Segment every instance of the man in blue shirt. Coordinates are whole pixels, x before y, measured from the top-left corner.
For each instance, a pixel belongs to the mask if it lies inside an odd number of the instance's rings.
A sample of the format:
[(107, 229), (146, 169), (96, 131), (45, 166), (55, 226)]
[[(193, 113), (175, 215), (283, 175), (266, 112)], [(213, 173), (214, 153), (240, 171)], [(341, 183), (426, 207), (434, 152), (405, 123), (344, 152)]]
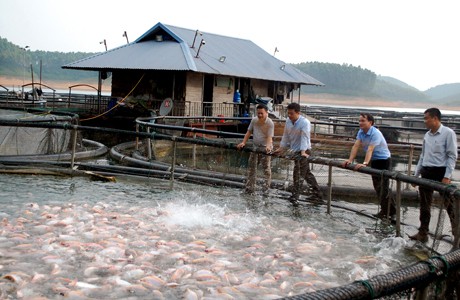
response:
[(289, 120), (286, 120), (284, 131), (280, 144), (280, 148), (274, 151), (278, 153), (286, 153), (291, 152), (295, 157), (295, 163), (293, 173), (293, 190), (291, 198), (293, 205), (298, 205), (298, 200), (303, 180), (304, 178), (307, 182), (310, 190), (310, 195), (309, 199), (317, 203), (323, 203), (322, 195), (318, 184), (315, 177), (311, 171), (307, 159), (311, 153), (311, 143), (310, 138), (311, 126), (310, 121), (300, 114), (300, 105), (297, 103), (290, 103), (287, 107), (288, 116)]
[[(361, 113), (359, 120), (359, 130), (354, 144), (350, 153), (349, 159), (344, 162), (342, 166), (346, 166), (352, 163), (361, 147), (362, 147), (366, 154), (365, 153), (364, 163), (356, 165), (355, 170), (367, 166), (381, 170), (391, 170), (391, 154), (383, 134), (378, 129), (374, 127), (374, 118), (371, 114), (365, 113)], [(393, 217), (396, 213), (395, 201), (391, 196), (391, 192), (389, 186), (389, 177), (372, 176), (373, 187), (380, 201), (380, 212), (374, 216), (381, 218)]]
[[(453, 171), (454, 171), (458, 155), (457, 148), (457, 138), (455, 132), (451, 129), (441, 124), (441, 113), (439, 109), (435, 108), (429, 108), (424, 113), (424, 121), (426, 128), (430, 130), (425, 134), (422, 147), (422, 151), (416, 168), (415, 175), (417, 177), (421, 175), (422, 178), (433, 180), (446, 184), (450, 184)], [(433, 195), (433, 188), (419, 186), (420, 198), (420, 225), (418, 233), (410, 237), (410, 239), (426, 242), (428, 241), (429, 226), (431, 215), (431, 206)], [(454, 215), (453, 204), (449, 199), (445, 199), (445, 206), (451, 221), (454, 237), (456, 234), (455, 230), (456, 226)]]

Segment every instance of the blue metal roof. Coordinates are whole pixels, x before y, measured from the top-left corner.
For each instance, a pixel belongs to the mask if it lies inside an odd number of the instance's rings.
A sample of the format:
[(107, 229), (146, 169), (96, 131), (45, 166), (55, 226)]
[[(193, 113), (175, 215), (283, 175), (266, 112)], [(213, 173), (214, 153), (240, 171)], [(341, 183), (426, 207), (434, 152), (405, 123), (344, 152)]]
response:
[[(195, 30), (166, 25), (158, 23), (132, 43), (104, 52), (89, 57), (63, 66), (67, 69), (94, 70), (136, 69), (141, 70), (160, 70), (189, 71), (212, 74), (248, 78), (313, 85), (323, 85), (321, 82), (276, 58), (249, 40), (230, 37), (204, 32), (196, 37), (193, 49), (192, 44), (196, 34)], [(202, 38), (205, 43), (198, 52)], [(225, 55), (225, 61), (218, 60)]]

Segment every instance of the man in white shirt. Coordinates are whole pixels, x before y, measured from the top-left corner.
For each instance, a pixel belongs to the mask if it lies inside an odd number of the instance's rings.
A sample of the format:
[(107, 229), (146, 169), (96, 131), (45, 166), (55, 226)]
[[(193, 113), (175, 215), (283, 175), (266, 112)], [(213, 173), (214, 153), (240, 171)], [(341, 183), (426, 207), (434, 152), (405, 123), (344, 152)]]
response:
[[(457, 150), (457, 138), (455, 132), (451, 129), (441, 124), (441, 113), (439, 109), (435, 108), (429, 108), (424, 113), (424, 123), (429, 130), (424, 137), (421, 155), (416, 168), (415, 175), (417, 177), (421, 175), (424, 179), (434, 180), (446, 184), (450, 184), (453, 171), (455, 167), (458, 155)], [(420, 226), (417, 234), (410, 236), (411, 239), (423, 242), (428, 242), (429, 225), (431, 216), (431, 205), (433, 197), (433, 188), (419, 186), (420, 198)], [(450, 218), (452, 227), (456, 228), (452, 201), (445, 200), (446, 209)], [(456, 234), (453, 229), (453, 234)]]

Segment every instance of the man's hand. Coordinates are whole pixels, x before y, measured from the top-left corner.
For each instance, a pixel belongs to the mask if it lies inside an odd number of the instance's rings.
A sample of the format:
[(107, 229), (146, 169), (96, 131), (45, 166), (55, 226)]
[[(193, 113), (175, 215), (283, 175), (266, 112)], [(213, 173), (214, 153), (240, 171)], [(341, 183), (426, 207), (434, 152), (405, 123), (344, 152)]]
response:
[(451, 179), (449, 178), (444, 177), (442, 180), (442, 183), (446, 184), (450, 184), (451, 183)]
[(357, 164), (354, 168), (354, 170), (358, 170), (363, 167), (367, 167), (367, 165), (365, 164)]
[[(417, 178), (421, 177), (420, 176), (420, 174), (416, 175), (418, 174), (414, 173), (414, 177)], [(416, 187), (419, 185), (412, 183), (411, 182), (411, 186), (415, 188)]]
[(241, 150), (241, 149), (245, 147), (245, 143), (241, 142), (243, 143), (241, 143), (237, 145), (237, 149)]
[(351, 165), (351, 161), (349, 160), (344, 161), (341, 165), (343, 167), (347, 167), (350, 163)]
[(275, 155), (281, 156), (279, 155), (281, 155), (285, 152), (283, 148), (279, 147), (279, 148), (274, 149), (272, 153)]

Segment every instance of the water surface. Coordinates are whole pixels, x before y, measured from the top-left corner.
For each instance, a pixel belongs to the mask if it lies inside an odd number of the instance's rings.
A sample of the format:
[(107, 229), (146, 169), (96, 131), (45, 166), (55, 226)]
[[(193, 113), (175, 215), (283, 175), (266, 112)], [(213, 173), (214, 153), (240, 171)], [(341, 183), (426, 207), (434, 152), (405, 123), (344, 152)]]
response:
[(337, 209), (329, 216), (323, 208), (306, 204), (297, 209), (290, 206), (287, 201), (275, 195), (267, 197), (242, 195), (239, 189), (209, 187), (176, 182), (172, 191), (168, 181), (157, 180), (120, 180), (115, 183), (91, 181), (85, 178), (61, 178), (46, 176), (0, 175), (1, 232), (0, 237), (0, 296), (14, 298), (43, 296), (50, 299), (60, 299), (64, 296), (75, 299), (100, 298), (123, 299), (274, 299), (341, 285), (391, 271), (410, 263), (415, 259), (404, 252), (405, 241), (400, 238), (374, 235), (365, 229), (375, 225), (373, 221), (350, 212)]

